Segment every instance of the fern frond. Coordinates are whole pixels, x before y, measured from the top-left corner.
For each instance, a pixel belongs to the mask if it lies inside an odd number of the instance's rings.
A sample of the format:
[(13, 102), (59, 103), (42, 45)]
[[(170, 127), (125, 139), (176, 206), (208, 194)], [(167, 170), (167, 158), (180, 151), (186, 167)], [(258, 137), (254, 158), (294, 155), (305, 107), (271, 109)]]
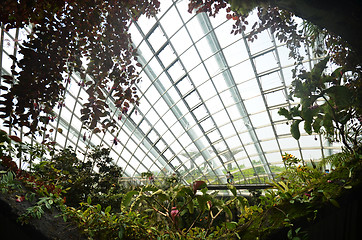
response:
[(339, 152), (341, 153), (337, 153), (324, 158), (319, 162), (319, 167), (322, 167), (328, 164), (329, 164), (332, 166), (336, 167), (347, 161), (352, 158), (353, 158), (353, 154), (352, 154), (348, 152)]

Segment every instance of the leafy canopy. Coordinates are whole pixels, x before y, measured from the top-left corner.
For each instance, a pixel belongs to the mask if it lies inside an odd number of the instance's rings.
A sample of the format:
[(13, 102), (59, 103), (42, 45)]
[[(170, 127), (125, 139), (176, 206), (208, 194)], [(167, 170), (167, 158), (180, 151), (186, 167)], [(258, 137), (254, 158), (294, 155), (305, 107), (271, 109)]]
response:
[[(11, 56), (13, 63), (11, 74), (2, 76), (3, 80), (0, 105), (0, 117), (5, 119), (5, 124), (9, 126), (29, 128), (29, 133), (46, 131), (45, 125), (55, 117), (52, 110), (56, 107), (62, 107), (66, 90), (70, 85), (70, 80), (72, 73), (77, 73), (80, 78), (79, 85), (85, 88), (88, 98), (81, 111), (81, 119), (87, 127), (98, 133), (102, 128), (115, 127), (115, 121), (109, 112), (108, 97), (113, 97), (117, 108), (123, 113), (127, 112), (130, 104), (138, 104), (139, 98), (137, 94), (135, 84), (140, 81), (136, 68), (142, 66), (137, 63), (136, 49), (132, 46), (131, 37), (128, 31), (133, 20), (144, 14), (149, 17), (159, 11), (159, 1), (153, 0), (116, 1), (112, 0), (104, 1), (91, 0), (87, 1), (78, 1), (56, 0), (51, 2), (43, 0), (30, 2), (25, 0), (16, 1), (6, 0), (0, 8), (0, 21), (6, 30), (31, 25), (31, 31), (22, 45), (17, 56)], [(83, 61), (88, 61), (88, 67), (84, 67)]]

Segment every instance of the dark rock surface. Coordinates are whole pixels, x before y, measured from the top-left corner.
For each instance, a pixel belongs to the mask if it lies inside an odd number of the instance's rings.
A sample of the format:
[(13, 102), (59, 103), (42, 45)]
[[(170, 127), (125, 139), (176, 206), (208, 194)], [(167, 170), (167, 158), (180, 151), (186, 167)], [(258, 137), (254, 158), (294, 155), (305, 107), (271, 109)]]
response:
[(87, 239), (81, 235), (77, 227), (72, 222), (64, 222), (63, 217), (57, 217), (61, 212), (57, 209), (53, 207), (49, 210), (45, 208), (43, 216), (39, 219), (32, 218), (29, 222), (29, 224), (22, 225), (18, 220), (19, 216), (26, 212), (27, 209), (35, 204), (26, 200), (19, 202), (16, 201), (18, 195), (24, 195), (25, 188), (18, 190), (14, 190), (3, 193), (0, 189), (0, 240), (26, 240), (30, 239), (43, 240), (60, 240), (64, 239), (69, 240), (74, 240)]

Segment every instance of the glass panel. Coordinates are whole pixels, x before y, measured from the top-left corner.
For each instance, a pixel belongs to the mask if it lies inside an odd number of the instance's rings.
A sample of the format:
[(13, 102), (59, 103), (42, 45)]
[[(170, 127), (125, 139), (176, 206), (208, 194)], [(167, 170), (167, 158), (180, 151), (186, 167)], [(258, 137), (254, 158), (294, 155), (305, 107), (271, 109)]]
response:
[(215, 96), (217, 93), (213, 85), (210, 81), (208, 81), (198, 87), (199, 92), (203, 100), (205, 101)]
[(161, 19), (160, 22), (168, 37), (172, 36), (182, 25), (182, 22), (175, 8), (171, 8)]
[(173, 51), (169, 45), (167, 45), (159, 54), (158, 56), (160, 59), (164, 67), (166, 67), (172, 63), (176, 57)]
[[(215, 32), (218, 37), (219, 42), (221, 47), (223, 48), (227, 46), (240, 39), (241, 39), (241, 35), (228, 34), (230, 33), (232, 29), (233, 21), (228, 21), (226, 22), (215, 29)], [(225, 13), (224, 17), (226, 15)]]
[(175, 48), (176, 52), (180, 55), (192, 45), (192, 42), (185, 28), (181, 28), (171, 39), (171, 42), (172, 44)]
[(269, 106), (273, 106), (285, 103), (287, 103), (286, 98), (284, 92), (284, 90), (281, 90), (273, 92), (266, 94), (265, 93), (265, 97), (267, 101), (267, 105)]
[(265, 30), (257, 35), (257, 39), (256, 39), (252, 42), (248, 42), (250, 46), (251, 53), (254, 54), (264, 50), (273, 46), (268, 30)]
[(181, 93), (183, 95), (184, 95), (193, 89), (193, 86), (192, 86), (190, 81), (188, 77), (183, 78), (181, 81), (180, 80), (177, 84), (177, 87)]
[(184, 69), (182, 67), (179, 61), (178, 61), (172, 65), (173, 66), (169, 68), (168, 72), (171, 76), (171, 77), (173, 80), (175, 82), (185, 75)]
[(275, 56), (274, 56), (273, 52), (270, 52), (268, 53), (255, 58), (254, 61), (256, 68), (256, 69), (258, 73), (262, 73), (268, 70), (278, 67)]
[(201, 26), (198, 19), (199, 16), (197, 16), (192, 19), (191, 20), (191, 21), (186, 24), (186, 26), (194, 42), (198, 40), (202, 37), (204, 36), (204, 31)]
[[(180, 56), (180, 58), (187, 71), (189, 71), (199, 64), (201, 61), (199, 56), (197, 52), (194, 47), (190, 47), (185, 53)], [(189, 60), (192, 59), (192, 61)]]

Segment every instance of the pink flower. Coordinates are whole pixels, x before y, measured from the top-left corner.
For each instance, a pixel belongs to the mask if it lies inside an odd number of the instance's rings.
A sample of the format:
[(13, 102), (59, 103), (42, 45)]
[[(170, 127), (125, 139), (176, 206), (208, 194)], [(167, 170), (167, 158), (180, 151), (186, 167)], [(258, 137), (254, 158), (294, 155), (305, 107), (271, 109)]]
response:
[(195, 181), (192, 186), (194, 194), (198, 191), (196, 190), (199, 190), (205, 187), (206, 187), (206, 183), (203, 181)]
[(16, 202), (21, 202), (25, 200), (25, 196), (22, 196), (16, 195)]
[(328, 183), (332, 183), (332, 180), (327, 180)]
[(310, 198), (311, 196), (312, 195), (308, 193), (304, 193), (304, 195)]
[(171, 217), (174, 223), (175, 221), (176, 223), (176, 218), (179, 214), (179, 209), (178, 211), (176, 207), (172, 207), (171, 213)]

